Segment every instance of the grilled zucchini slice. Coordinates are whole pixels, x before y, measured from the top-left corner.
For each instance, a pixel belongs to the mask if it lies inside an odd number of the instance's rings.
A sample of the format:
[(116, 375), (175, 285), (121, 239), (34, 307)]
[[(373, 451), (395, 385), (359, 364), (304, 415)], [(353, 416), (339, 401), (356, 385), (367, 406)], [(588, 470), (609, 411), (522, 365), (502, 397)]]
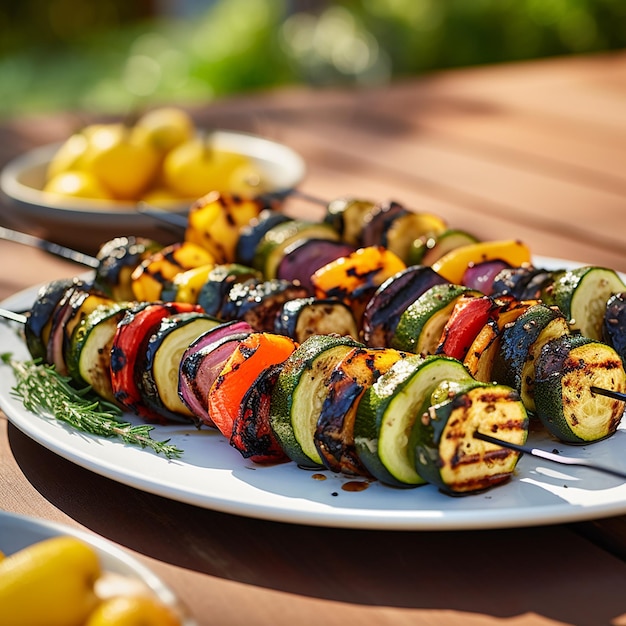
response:
[(483, 383), (476, 381), (469, 381), (450, 395), (449, 389), (435, 390), (434, 396), (442, 395), (446, 398), (441, 402), (426, 406), (416, 421), (414, 458), (417, 472), (426, 480), (448, 493), (463, 494), (484, 490), (509, 480), (519, 459), (520, 453), (474, 438), (474, 432), (480, 431), (518, 445), (525, 444), (528, 432), (528, 417), (525, 407), (516, 391), (510, 387), (496, 383)]
[(552, 295), (554, 302), (570, 322), (572, 329), (580, 331), (582, 335), (597, 340), (602, 340), (602, 327), (607, 303), (611, 295), (626, 291), (626, 285), (620, 277), (614, 270), (593, 266), (586, 266), (569, 270), (561, 274), (552, 286)]
[(304, 467), (318, 467), (322, 465), (322, 460), (314, 442), (314, 435), (323, 404), (327, 394), (330, 375), (336, 364), (353, 348), (363, 346), (350, 337), (342, 337), (334, 335), (314, 335), (302, 343), (286, 360), (272, 392), (270, 411), (270, 425), (283, 449), (290, 459)]
[(323, 403), (314, 436), (314, 441), (323, 463), (330, 470), (347, 474), (368, 475), (367, 471), (358, 458), (354, 441), (354, 425), (358, 405), (366, 389), (399, 360), (408, 357), (407, 353), (388, 348), (359, 348), (351, 349), (335, 366), (330, 376), (328, 391)]
[(423, 484), (427, 482), (416, 467), (414, 455), (415, 451), (414, 429), (415, 423), (425, 402), (429, 404), (431, 395), (441, 381), (470, 381), (471, 377), (464, 366), (458, 360), (443, 356), (429, 356), (425, 358), (413, 355), (396, 363), (367, 389), (358, 406), (354, 428), (355, 447), (360, 460), (370, 473), (384, 483), (398, 487), (410, 487)]
[(220, 320), (203, 313), (192, 312), (177, 314), (163, 318), (158, 328), (150, 338), (146, 347), (146, 356), (141, 377), (141, 386), (144, 400), (154, 411), (162, 414), (166, 419), (175, 420), (181, 416), (185, 416), (199, 425), (200, 421), (183, 402), (178, 394), (181, 362), (183, 354), (192, 342), (206, 332), (220, 324)]
[(612, 435), (618, 427), (624, 411), (624, 402), (593, 393), (591, 386), (622, 393), (626, 390), (626, 376), (621, 359), (614, 349), (603, 343), (578, 334), (560, 337), (546, 344), (538, 356), (536, 364), (535, 401), (537, 415), (548, 431), (561, 441), (578, 444), (596, 441)]
[(296, 298), (285, 302), (275, 319), (274, 329), (276, 333), (288, 336), (300, 343), (304, 342), (307, 338), (313, 335), (320, 335), (335, 334), (352, 337), (358, 340), (359, 332), (354, 315), (349, 307), (344, 303), (337, 300), (310, 297), (306, 298)]
[(99, 396), (112, 402), (116, 402), (112, 389), (111, 380), (111, 349), (118, 324), (133, 304), (129, 303), (114, 303), (106, 305), (100, 305), (85, 317), (76, 328), (71, 338), (70, 355), (67, 359), (68, 367), (70, 376), (75, 380), (90, 386)]
[(443, 330), (457, 301), (463, 297), (481, 297), (480, 293), (460, 285), (446, 283), (444, 284), (436, 284), (421, 295), (403, 312), (391, 340), (391, 347), (423, 355), (433, 354), (439, 344)]
[(534, 412), (535, 408), (534, 394), (535, 374), (535, 364), (542, 347), (551, 340), (570, 333), (568, 322), (562, 313), (554, 307), (549, 307), (542, 304), (536, 304), (520, 315), (512, 324), (505, 326), (503, 332), (499, 351), (494, 360), (493, 369), (494, 380), (510, 386), (517, 390), (529, 412)]

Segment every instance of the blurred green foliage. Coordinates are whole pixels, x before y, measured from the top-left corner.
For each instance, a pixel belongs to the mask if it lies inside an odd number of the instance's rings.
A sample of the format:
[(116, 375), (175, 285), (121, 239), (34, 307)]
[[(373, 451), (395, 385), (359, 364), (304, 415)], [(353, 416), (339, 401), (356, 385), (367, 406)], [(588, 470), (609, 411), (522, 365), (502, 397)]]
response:
[(626, 48), (626, 0), (344, 0), (335, 2), (318, 0), (220, 0), (196, 2), (190, 12), (177, 15), (156, 11), (151, 0), (119, 0), (0, 0), (0, 116), (59, 110), (124, 113), (137, 106), (167, 102), (192, 103), (230, 94), (292, 83), (327, 84), (381, 84), (396, 77), (424, 73), (438, 69), (560, 55)]

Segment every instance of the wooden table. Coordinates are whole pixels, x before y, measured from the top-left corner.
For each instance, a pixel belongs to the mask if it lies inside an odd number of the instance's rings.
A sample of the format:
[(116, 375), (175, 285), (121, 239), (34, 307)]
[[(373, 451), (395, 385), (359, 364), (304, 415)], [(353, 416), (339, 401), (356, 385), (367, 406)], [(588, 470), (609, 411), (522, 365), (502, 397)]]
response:
[[(575, 625), (626, 624), (626, 516), (577, 524), (515, 529), (435, 532), (348, 530), (262, 521), (201, 509), (135, 490), (76, 466), (37, 445), (2, 417), (0, 421), (0, 508), (69, 524), (107, 537), (145, 562), (178, 593), (202, 625), (381, 624), (475, 625), (492, 624)], [(534, 253), (626, 269), (623, 213), (626, 208), (626, 53), (592, 57), (560, 59), (442, 73), (375, 90), (314, 92), (294, 89), (217, 102), (194, 112), (198, 122), (256, 132), (291, 145), (305, 157), (309, 170), (301, 190), (325, 199), (348, 195), (374, 199), (394, 199), (418, 210), (439, 213), (455, 226), (473, 230), (483, 239), (520, 238), (531, 244)], [(6, 242), (0, 243), (0, 297), (51, 278), (75, 274), (76, 266), (41, 252)], [(29, 147), (62, 138), (74, 127), (71, 115), (11, 121), (0, 128), (0, 163)], [(289, 210), (316, 218), (323, 214), (322, 206), (293, 202)]]

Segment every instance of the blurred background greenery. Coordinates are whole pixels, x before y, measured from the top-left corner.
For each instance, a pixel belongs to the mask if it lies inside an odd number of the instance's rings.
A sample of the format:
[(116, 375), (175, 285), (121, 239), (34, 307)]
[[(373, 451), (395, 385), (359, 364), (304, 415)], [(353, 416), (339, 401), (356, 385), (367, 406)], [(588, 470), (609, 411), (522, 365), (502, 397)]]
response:
[(626, 0), (215, 0), (0, 0), (0, 113), (2, 117), (59, 110), (123, 113), (138, 105), (153, 105), (169, 102), (192, 104), (231, 94), (289, 84), (331, 85), (335, 84), (378, 85), (392, 79), (447, 68), (626, 48)]

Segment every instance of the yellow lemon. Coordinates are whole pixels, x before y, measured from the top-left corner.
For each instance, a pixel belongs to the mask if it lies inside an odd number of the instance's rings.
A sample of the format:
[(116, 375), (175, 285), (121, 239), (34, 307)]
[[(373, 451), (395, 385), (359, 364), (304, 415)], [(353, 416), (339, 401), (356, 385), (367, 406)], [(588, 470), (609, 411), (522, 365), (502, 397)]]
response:
[(192, 198), (198, 198), (212, 191), (229, 191), (229, 179), (233, 171), (238, 167), (248, 165), (248, 159), (240, 154), (215, 149), (209, 140), (201, 137), (197, 137), (173, 149), (165, 158), (163, 165), (163, 177), (167, 186), (183, 197)]
[(83, 169), (93, 174), (111, 193), (115, 198), (123, 200), (137, 200), (149, 186), (157, 174), (160, 162), (158, 151), (146, 141), (141, 139), (141, 131), (132, 131), (125, 124), (106, 124), (94, 132), (90, 139), (90, 146), (84, 158)]
[(184, 110), (174, 107), (161, 107), (147, 112), (140, 117), (135, 124), (135, 133), (139, 133), (140, 140), (148, 142), (161, 153), (165, 154), (177, 146), (193, 138), (195, 131), (194, 123), (190, 115)]
[(229, 176), (227, 186), (231, 193), (247, 197), (252, 197), (262, 193), (267, 190), (266, 182), (261, 172), (258, 167), (251, 163), (246, 164), (235, 167)]
[(105, 600), (93, 611), (84, 626), (180, 626), (181, 621), (174, 611), (154, 597), (142, 595), (131, 596), (127, 595), (118, 595)]
[(2, 623), (14, 626), (81, 626), (99, 602), (93, 586), (102, 572), (96, 551), (80, 540), (70, 537), (61, 536), (39, 542), (17, 552), (0, 562), (0, 613)]
[(46, 176), (48, 180), (60, 173), (72, 170), (77, 170), (83, 167), (84, 158), (88, 150), (90, 143), (90, 137), (103, 125), (99, 124), (91, 124), (73, 134), (64, 141), (56, 151), (48, 164)]
[(183, 198), (168, 188), (158, 186), (147, 191), (141, 198), (142, 201), (151, 206), (162, 208), (166, 208), (174, 206), (183, 206), (192, 202), (193, 198)]
[(92, 199), (112, 199), (112, 195), (100, 182), (94, 175), (88, 172), (80, 171), (68, 171), (59, 173), (50, 179), (43, 188), (44, 192), (59, 196), (68, 197)]

